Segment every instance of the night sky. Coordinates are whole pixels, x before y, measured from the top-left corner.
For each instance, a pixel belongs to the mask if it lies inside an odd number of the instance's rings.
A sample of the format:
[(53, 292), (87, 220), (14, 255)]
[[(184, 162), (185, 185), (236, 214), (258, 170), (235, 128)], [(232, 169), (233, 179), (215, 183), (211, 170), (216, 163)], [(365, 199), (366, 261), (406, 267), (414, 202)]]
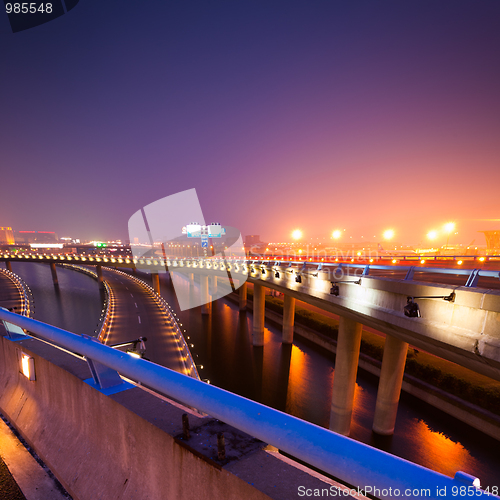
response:
[(345, 229), (344, 239), (381, 241), (384, 229), (394, 228), (397, 241), (415, 244), (426, 240), (426, 233), (455, 220), (458, 232), (449, 243), (486, 243), (478, 230), (500, 228), (500, 0), (406, 0), (402, 1), (292, 0), (164, 1), (82, 0), (72, 11), (49, 23), (14, 34), (8, 32), (6, 15), (0, 12), (0, 226), (12, 226), (14, 230), (49, 230), (64, 236), (98, 239), (127, 238), (127, 219), (141, 207), (179, 191), (196, 188), (207, 223), (213, 220), (238, 228), (245, 234), (260, 234), (265, 241), (289, 240), (292, 229), (301, 228), (306, 239), (329, 237), (334, 229)]

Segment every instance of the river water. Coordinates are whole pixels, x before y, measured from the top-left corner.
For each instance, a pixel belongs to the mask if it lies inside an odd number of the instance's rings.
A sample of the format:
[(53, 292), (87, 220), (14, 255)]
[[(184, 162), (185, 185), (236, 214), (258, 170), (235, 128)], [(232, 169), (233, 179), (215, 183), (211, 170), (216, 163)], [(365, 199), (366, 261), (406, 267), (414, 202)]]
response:
[[(292, 346), (281, 345), (281, 330), (266, 323), (264, 348), (252, 347), (252, 313), (240, 313), (237, 306), (228, 300), (222, 299), (213, 303), (211, 317), (202, 316), (199, 308), (180, 312), (169, 280), (162, 279), (162, 295), (176, 310), (190, 343), (194, 344), (192, 352), (197, 364), (204, 366), (199, 368), (200, 376), (215, 385), (328, 428), (334, 368), (333, 354), (297, 337)], [(395, 432), (393, 437), (380, 437), (371, 432), (378, 379), (360, 369), (357, 379), (351, 437), (450, 476), (460, 470), (479, 477), (483, 487), (500, 486), (500, 462), (499, 443), (442, 412), (404, 393), (401, 398)], [(35, 303), (35, 318), (77, 333), (93, 334), (101, 311), (102, 299), (96, 281), (84, 274), (58, 267), (59, 290), (53, 286), (49, 266), (42, 264), (13, 262), (13, 271), (22, 277), (31, 288)], [(146, 280), (148, 275), (138, 275)]]

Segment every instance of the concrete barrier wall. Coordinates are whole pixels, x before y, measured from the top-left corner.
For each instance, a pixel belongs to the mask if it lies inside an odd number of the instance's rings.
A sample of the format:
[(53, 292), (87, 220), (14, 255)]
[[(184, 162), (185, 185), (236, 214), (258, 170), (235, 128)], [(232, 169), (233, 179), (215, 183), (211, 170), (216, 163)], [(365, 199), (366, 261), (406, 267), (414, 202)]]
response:
[[(0, 409), (50, 468), (69, 493), (77, 500), (146, 499), (242, 499), (289, 498), (296, 495), (298, 486), (304, 484), (308, 487), (326, 488), (335, 483), (281, 458), (278, 454), (264, 450), (264, 444), (209, 417), (190, 414), (192, 439), (184, 443), (178, 438), (182, 433), (182, 414), (190, 411), (137, 387), (107, 396), (84, 382), (91, 375), (84, 361), (34, 339), (13, 342), (0, 336)], [(36, 380), (31, 382), (19, 372), (18, 353), (20, 349), (34, 357)], [(226, 436), (228, 460), (219, 463), (214, 457), (217, 447), (216, 432), (222, 428)]]

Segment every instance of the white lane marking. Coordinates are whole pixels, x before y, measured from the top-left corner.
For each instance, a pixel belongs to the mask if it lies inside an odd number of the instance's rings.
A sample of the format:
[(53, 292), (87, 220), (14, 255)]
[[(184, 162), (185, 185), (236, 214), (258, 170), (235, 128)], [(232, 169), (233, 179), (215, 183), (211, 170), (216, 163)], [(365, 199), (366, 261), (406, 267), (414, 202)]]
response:
[(141, 324), (141, 320), (140, 316), (138, 316), (138, 320), (139, 324)]
[(128, 291), (128, 287), (124, 287), (127, 289)]
[(135, 302), (135, 307), (138, 308), (137, 302), (136, 304)]
[(133, 295), (134, 294), (130, 293), (130, 296), (133, 297)]

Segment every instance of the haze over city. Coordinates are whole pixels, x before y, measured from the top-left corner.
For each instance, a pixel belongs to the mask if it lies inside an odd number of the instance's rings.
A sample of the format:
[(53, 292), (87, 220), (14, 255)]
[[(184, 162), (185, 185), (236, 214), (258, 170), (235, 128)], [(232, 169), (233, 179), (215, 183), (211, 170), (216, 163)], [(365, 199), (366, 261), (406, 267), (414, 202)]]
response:
[[(330, 238), (334, 230), (342, 230), (342, 241), (384, 241), (383, 231), (394, 230), (393, 241), (408, 245), (485, 244), (481, 231), (500, 227), (497, 187), (500, 179), (500, 101), (499, 92), (500, 5), (497, 1), (315, 2), (290, 1), (212, 2), (100, 2), (88, 0), (57, 20), (13, 35), (0, 26), (2, 78), (0, 225), (20, 230), (46, 230), (83, 239), (127, 239), (127, 219), (142, 207), (168, 195), (191, 188), (197, 190), (207, 223), (212, 220), (240, 229), (243, 234), (260, 234), (263, 241), (290, 241), (292, 230), (301, 229), (304, 240)], [(448, 221), (456, 224), (452, 235), (442, 232)], [(440, 231), (433, 242), (426, 237), (431, 230)]]

